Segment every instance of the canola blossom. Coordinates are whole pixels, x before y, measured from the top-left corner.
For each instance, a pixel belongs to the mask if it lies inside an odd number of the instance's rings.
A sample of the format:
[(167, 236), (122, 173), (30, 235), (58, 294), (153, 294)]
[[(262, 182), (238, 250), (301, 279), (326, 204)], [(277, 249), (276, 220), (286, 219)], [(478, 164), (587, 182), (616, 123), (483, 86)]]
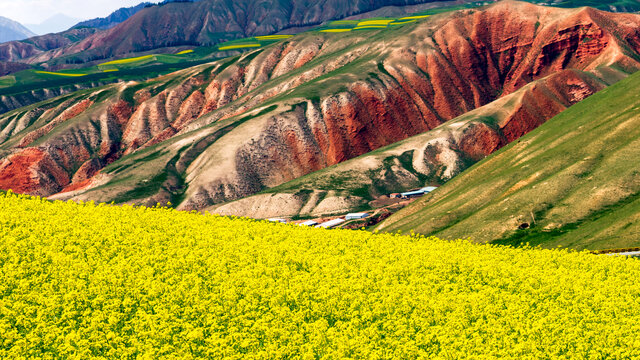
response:
[(249, 48), (260, 47), (263, 45), (256, 43), (252, 43), (250, 44), (241, 44), (235, 45), (221, 46), (218, 48), (220, 51), (227, 50), (231, 50), (245, 48)]
[(127, 64), (144, 60), (150, 59), (155, 56), (153, 55), (146, 55), (144, 56), (115, 60), (99, 64), (99, 66), (112, 65), (116, 65)]
[(34, 72), (38, 74), (53, 75), (67, 77), (82, 77), (87, 75), (88, 74), (76, 73), (64, 73), (60, 72), (40, 71), (36, 71)]
[(264, 36), (257, 36), (255, 37), (256, 39), (261, 41), (278, 40), (287, 39), (293, 37), (293, 35), (266, 35)]
[(637, 359), (640, 355), (640, 262), (631, 259), (557, 250), (518, 249), (394, 234), (373, 234), (362, 231), (317, 229), (155, 208), (50, 201), (9, 193), (0, 195), (0, 359), (222, 359), (493, 359)]

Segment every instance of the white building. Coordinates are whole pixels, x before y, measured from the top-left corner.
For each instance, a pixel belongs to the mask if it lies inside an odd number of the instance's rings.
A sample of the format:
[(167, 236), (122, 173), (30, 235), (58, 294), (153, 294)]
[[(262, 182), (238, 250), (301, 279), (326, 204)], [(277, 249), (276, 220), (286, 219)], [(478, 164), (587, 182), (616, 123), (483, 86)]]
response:
[(425, 187), (417, 190), (401, 193), (401, 197), (404, 198), (419, 197), (431, 192), (437, 189), (437, 187), (429, 186), (431, 187)]
[(336, 218), (338, 219), (331, 220), (320, 224), (315, 227), (319, 228), (331, 228), (341, 224), (345, 222), (345, 220), (341, 218)]
[(350, 220), (363, 219), (368, 217), (370, 215), (367, 213), (348, 213), (345, 218), (346, 220)]

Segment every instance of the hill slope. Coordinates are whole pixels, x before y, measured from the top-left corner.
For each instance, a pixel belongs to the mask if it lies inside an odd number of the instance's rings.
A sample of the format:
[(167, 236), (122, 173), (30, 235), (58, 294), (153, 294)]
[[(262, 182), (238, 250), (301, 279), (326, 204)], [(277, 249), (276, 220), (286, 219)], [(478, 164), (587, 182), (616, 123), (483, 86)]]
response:
[(0, 346), (0, 358), (174, 358), (179, 359), (218, 358), (302, 358), (423, 359), (430, 358), (479, 359), (489, 354), (502, 358), (624, 359), (640, 357), (640, 348), (631, 345), (640, 331), (640, 305), (638, 301), (640, 264), (637, 260), (573, 252), (505, 248), (425, 238), (342, 230), (324, 230), (155, 209), (44, 201), (0, 193), (0, 226), (2, 230), (0, 273), (3, 340)]
[(17, 40), (21, 40), (37, 35), (19, 23), (5, 17), (0, 16), (0, 43)]
[(43, 53), (54, 49), (58, 49), (72, 44), (96, 33), (97, 29), (89, 28), (83, 28), (81, 29), (73, 29), (63, 32), (55, 34), (49, 34), (41, 36), (35, 36), (23, 41), (12, 41), (0, 44), (0, 62), (17, 62)]
[(480, 160), (543, 123), (563, 110), (624, 77), (626, 74), (600, 68), (597, 73), (575, 70), (565, 70), (533, 82), (515, 92), (445, 123), (437, 128), (344, 162), (312, 173), (250, 197), (208, 208), (213, 213), (261, 218), (300, 216), (318, 216), (324, 214), (342, 214), (359, 210), (367, 210), (391, 204), (387, 199), (389, 194), (430, 185), (442, 185)]
[(413, 230), (425, 234), (434, 234), (446, 238), (469, 236), (475, 241), (518, 245), (523, 242), (550, 247), (563, 246), (581, 249), (616, 248), (640, 245), (640, 164), (637, 160), (640, 156), (640, 94), (636, 91), (640, 85), (640, 73), (635, 75), (581, 102), (542, 125), (534, 131), (473, 167), (439, 189), (382, 223), (378, 229), (386, 231)]
[(539, 92), (543, 103), (561, 104), (544, 117), (531, 117), (526, 105), (505, 128), (505, 142), (519, 137), (562, 108), (639, 68), (640, 15), (612, 14), (589, 9), (560, 10), (513, 2), (502, 2), (488, 8), (440, 15), (391, 30), (354, 31), (347, 34), (311, 33), (300, 35), (249, 54), (191, 68), (146, 82), (121, 84), (77, 93), (4, 114), (0, 119), (0, 188), (63, 198), (152, 203), (170, 201), (181, 209), (198, 209), (248, 196), (434, 128), (455, 117), (517, 91), (530, 82), (556, 74), (566, 68), (582, 69), (573, 76), (558, 76), (558, 86), (551, 84), (545, 88), (559, 90)]

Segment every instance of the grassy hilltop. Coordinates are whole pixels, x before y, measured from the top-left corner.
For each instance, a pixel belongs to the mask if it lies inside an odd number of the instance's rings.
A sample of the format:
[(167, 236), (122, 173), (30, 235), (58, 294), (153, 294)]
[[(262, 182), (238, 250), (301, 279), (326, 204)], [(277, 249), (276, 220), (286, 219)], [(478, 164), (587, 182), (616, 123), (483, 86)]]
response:
[(598, 93), (575, 105), (520, 139), (482, 161), (441, 188), (400, 212), (379, 227), (385, 231), (412, 230), (445, 238), (471, 237), (475, 241), (517, 245), (526, 242), (547, 247), (563, 246), (581, 249), (616, 248), (637, 246), (640, 240), (640, 164), (637, 160), (640, 156), (640, 94), (637, 90), (640, 85), (640, 74), (636, 73), (629, 78)]

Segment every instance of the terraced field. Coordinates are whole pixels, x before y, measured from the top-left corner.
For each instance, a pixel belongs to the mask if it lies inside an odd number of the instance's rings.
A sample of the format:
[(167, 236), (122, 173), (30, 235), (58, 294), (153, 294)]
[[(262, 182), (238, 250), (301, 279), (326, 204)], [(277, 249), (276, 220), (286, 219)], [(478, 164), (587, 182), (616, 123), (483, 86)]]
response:
[[(181, 50), (174, 54), (143, 54), (121, 59), (116, 59), (93, 65), (66, 70), (52, 70), (37, 68), (23, 71), (0, 78), (0, 96), (10, 96), (9, 100), (0, 105), (0, 114), (16, 108), (18, 104), (24, 106), (50, 98), (46, 94), (61, 95), (75, 89), (88, 88), (119, 81), (143, 80), (204, 62), (250, 50), (264, 47), (277, 42), (289, 39), (293, 35), (281, 34), (274, 34), (233, 40), (210, 47), (198, 47), (191, 49)], [(358, 20), (343, 20), (333, 21), (313, 29), (309, 32), (341, 33), (364, 30), (383, 30), (409, 24), (434, 14), (456, 10), (481, 6), (481, 2), (463, 4), (432, 9), (411, 15), (395, 18), (370, 18)], [(47, 62), (56, 67), (69, 65), (64, 62), (74, 63), (78, 60), (71, 57), (57, 59)], [(32, 91), (41, 92), (42, 96), (32, 95)], [(131, 70), (125, 74), (121, 70)], [(70, 81), (75, 77), (77, 82)], [(94, 75), (88, 78), (84, 75)], [(67, 77), (66, 81), (60, 80)], [(118, 74), (107, 74), (118, 72)]]
[[(398, 26), (409, 24), (436, 14), (463, 9), (478, 7), (485, 3), (477, 2), (463, 5), (436, 8), (424, 11), (407, 16), (382, 18), (383, 17), (368, 18), (357, 20), (340, 20), (332, 21), (308, 31), (310, 32), (337, 33), (335, 34), (361, 30), (380, 30), (391, 29)], [(274, 42), (290, 38), (293, 35), (270, 35), (266, 36), (259, 36), (235, 40), (223, 43), (218, 46), (218, 50), (224, 51), (259, 48), (270, 44)]]
[[(443, 12), (438, 10), (430, 10), (429, 13), (421, 14), (416, 14), (411, 16), (396, 18), (372, 18), (360, 20), (341, 20), (333, 21), (309, 31), (315, 31), (325, 33), (342, 33), (360, 30), (382, 30), (391, 28), (402, 25), (409, 24), (428, 17), (433, 13)], [(290, 38), (294, 35), (270, 35), (266, 36), (259, 36), (235, 40), (223, 43), (218, 46), (218, 50), (223, 51), (258, 48), (268, 45), (274, 42)], [(452, 11), (461, 7), (449, 7), (446, 11)], [(469, 4), (468, 7), (473, 7), (473, 4)]]
[(218, 50), (211, 48), (186, 49), (175, 54), (153, 54), (110, 61), (88, 67), (53, 71), (38, 69), (28, 69), (9, 75), (0, 78), (0, 114), (22, 106), (26, 106), (56, 96), (82, 89), (96, 87), (115, 82), (144, 80), (155, 77), (210, 61), (210, 57)]
[[(176, 64), (194, 59), (183, 56), (195, 53), (194, 50), (185, 50), (175, 54), (154, 54), (108, 61), (91, 67), (56, 71), (34, 70), (25, 70), (21, 72), (0, 78), (0, 84), (4, 83), (14, 85), (22, 85), (37, 82), (45, 82), (53, 77), (79, 77), (106, 72), (117, 71), (123, 69), (129, 69), (147, 66), (153, 64)], [(14, 78), (13, 82), (8, 79)]]

